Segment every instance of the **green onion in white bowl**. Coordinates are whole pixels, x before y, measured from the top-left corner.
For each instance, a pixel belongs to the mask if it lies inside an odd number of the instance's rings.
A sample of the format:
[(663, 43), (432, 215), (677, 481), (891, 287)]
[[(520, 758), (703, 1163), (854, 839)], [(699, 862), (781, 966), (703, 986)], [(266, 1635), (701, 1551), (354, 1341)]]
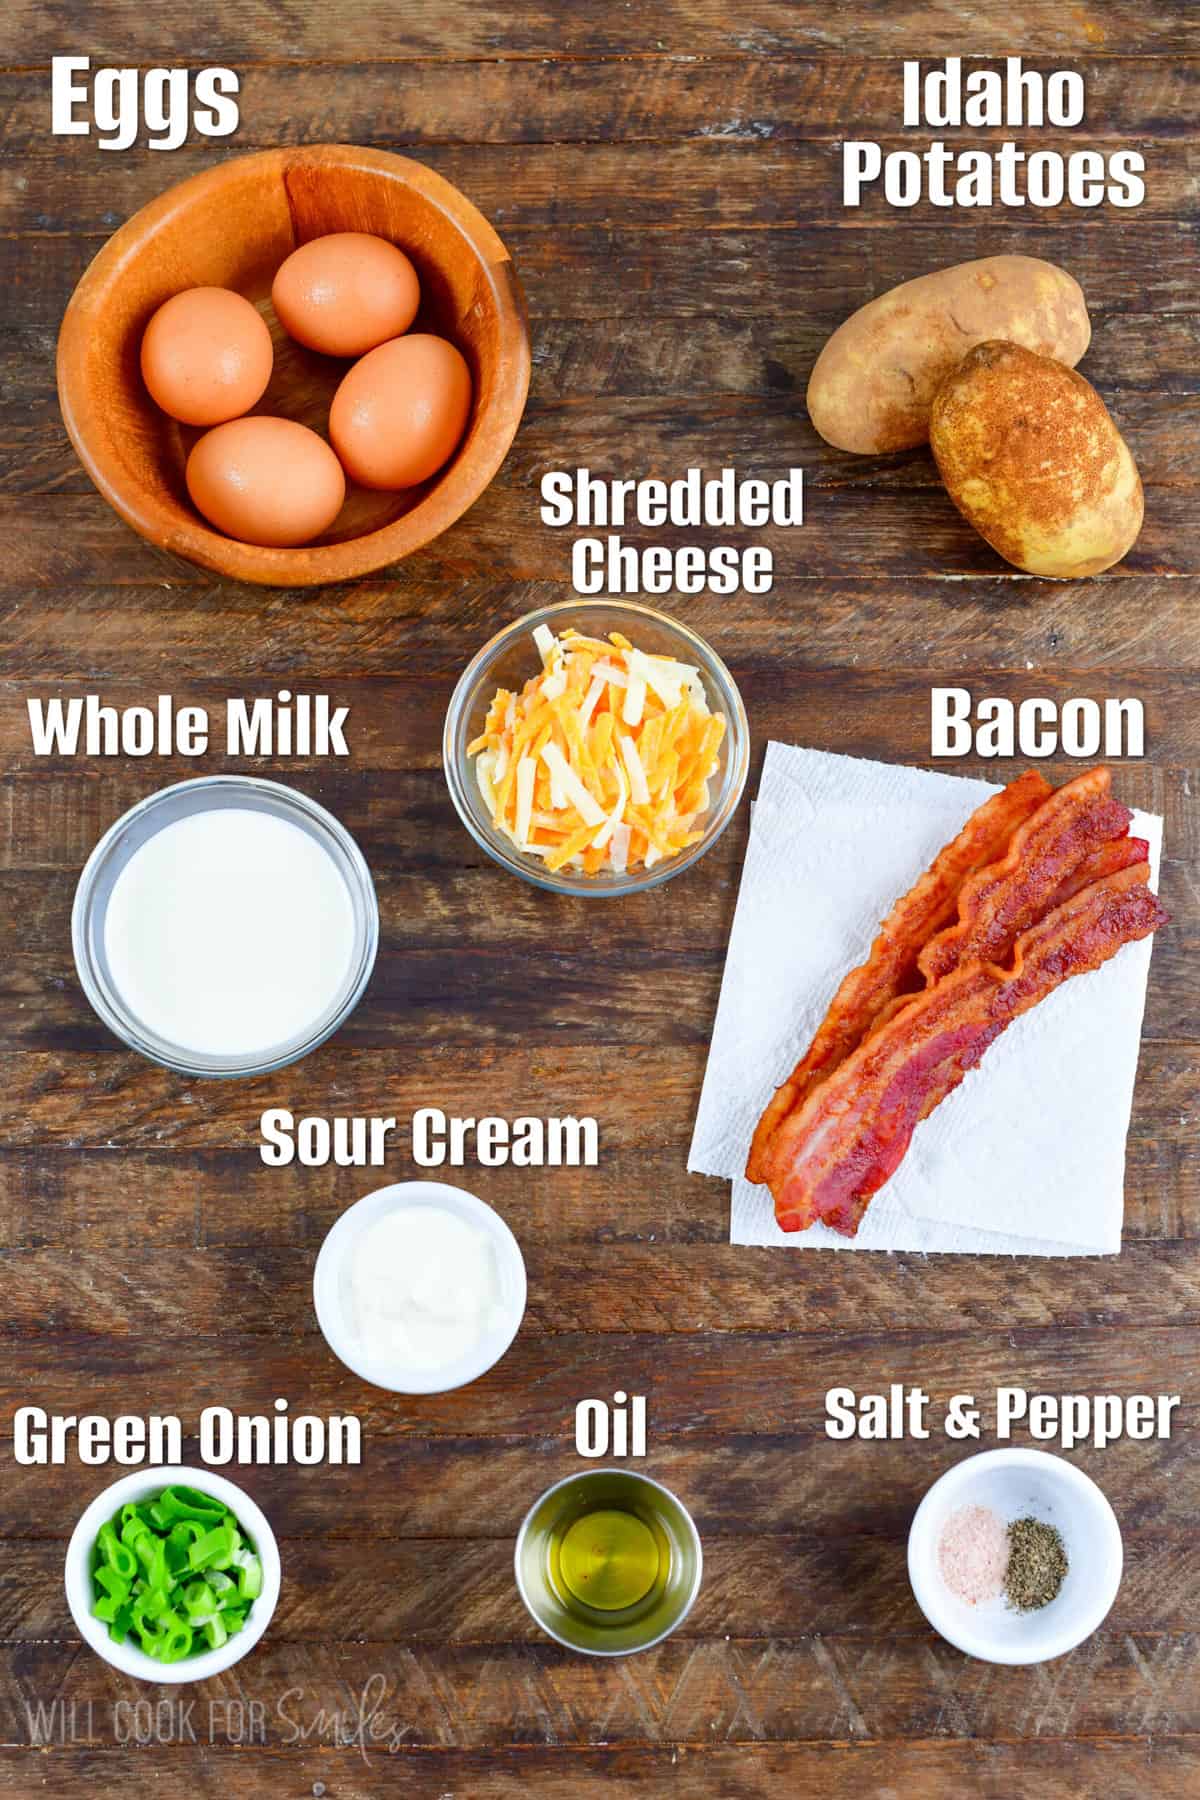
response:
[(122, 1672), (157, 1684), (199, 1681), (221, 1672), (242, 1658), (264, 1634), (278, 1600), (281, 1575), (278, 1546), (268, 1520), (249, 1495), (226, 1479), (205, 1469), (164, 1466), (128, 1474), (96, 1497), (79, 1520), (68, 1547), (65, 1572), (67, 1599), (77, 1630), (94, 1651)]

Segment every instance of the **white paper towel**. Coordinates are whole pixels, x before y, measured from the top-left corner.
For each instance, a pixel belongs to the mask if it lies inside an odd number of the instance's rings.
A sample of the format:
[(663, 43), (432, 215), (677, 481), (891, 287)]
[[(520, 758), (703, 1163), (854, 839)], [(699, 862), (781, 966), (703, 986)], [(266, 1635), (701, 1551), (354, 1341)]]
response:
[[(777, 1229), (770, 1193), (741, 1175), (753, 1129), (771, 1093), (804, 1052), (846, 971), (864, 960), (881, 920), (996, 786), (986, 782), (770, 743), (757, 800), (688, 1169), (732, 1179), (731, 1242), (809, 1247), (1058, 1255), (1118, 1253), (1121, 1240), (1124, 1162), (1152, 940), (1127, 946), (1102, 969), (1071, 979), (1007, 1029), (953, 1094), (920, 1126), (897, 1173), (874, 1198), (854, 1240), (819, 1225), (791, 1235)], [(1162, 820), (1137, 812), (1131, 830), (1149, 841), (1153, 885), (1157, 886)]]

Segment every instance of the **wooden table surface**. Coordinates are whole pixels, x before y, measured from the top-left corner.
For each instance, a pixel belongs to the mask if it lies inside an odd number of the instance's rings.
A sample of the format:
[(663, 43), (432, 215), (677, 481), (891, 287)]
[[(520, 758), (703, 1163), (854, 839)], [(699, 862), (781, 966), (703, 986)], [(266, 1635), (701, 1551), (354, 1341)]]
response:
[[(192, 17), (122, 0), (45, 7), (13, 0), (0, 39), (0, 247), (1, 1087), (0, 1210), (6, 1341), (0, 1367), (0, 1794), (431, 1796), (760, 1796), (1188, 1796), (1200, 1791), (1196, 1392), (1200, 1360), (1200, 1192), (1192, 1146), (1200, 1052), (1197, 537), (1199, 50), (1191, 6), (1016, 0), (1004, 8), (666, 0), (658, 4), (221, 0)], [(724, 654), (744, 690), (759, 766), (768, 737), (909, 763), (928, 760), (928, 688), (951, 679), (991, 694), (1137, 694), (1146, 701), (1150, 754), (1117, 775), (1122, 796), (1166, 815), (1165, 895), (1174, 917), (1155, 951), (1128, 1165), (1125, 1249), (1111, 1262), (819, 1255), (730, 1249), (727, 1184), (687, 1176), (685, 1162), (746, 839), (748, 812), (685, 880), (615, 908), (554, 899), (509, 879), (478, 855), (450, 807), (438, 758), (443, 711), (459, 668), (489, 632), (534, 605), (569, 595), (568, 537), (538, 522), (540, 473), (581, 463), (608, 474), (807, 471), (805, 528), (763, 535), (779, 556), (772, 595), (668, 602)], [(224, 584), (141, 543), (92, 491), (63, 434), (52, 377), (55, 334), (74, 283), (113, 227), (166, 185), (235, 152), (298, 140), (407, 148), (466, 189), (510, 244), (530, 298), (535, 378), (512, 455), (486, 497), (430, 550), (383, 576), (337, 590), (280, 593)], [(98, 835), (128, 804), (196, 764), (32, 758), (25, 699), (96, 690), (108, 701), (211, 701), (287, 685), (351, 707), (349, 762), (253, 764), (329, 805), (362, 843), (382, 900), (382, 951), (367, 998), (336, 1041), (283, 1075), (247, 1084), (185, 1082), (119, 1050), (90, 1012), (72, 969), (68, 915), (79, 868)], [(1146, 528), (1129, 558), (1101, 580), (1062, 586), (1017, 576), (969, 532), (938, 486), (927, 454), (850, 460), (819, 442), (802, 406), (808, 371), (828, 331), (876, 291), (935, 266), (1003, 250), (1061, 260), (1084, 284), (1095, 327), (1085, 367), (1127, 432), (1146, 480)], [(63, 1543), (85, 1502), (119, 1470), (17, 1468), (11, 1444), (14, 1408), (197, 1415), (210, 1402), (268, 1412), (280, 1394), (297, 1410), (358, 1412), (367, 1430), (362, 1468), (232, 1470), (268, 1511), (283, 1545), (284, 1595), (266, 1640), (142, 1751), (123, 1741), (137, 1689), (80, 1646), (62, 1600)], [(1094, 1638), (1060, 1663), (1019, 1671), (969, 1662), (928, 1630), (908, 1591), (903, 1544), (915, 1502), (960, 1445), (828, 1442), (821, 1431), (825, 1388), (895, 1380), (930, 1389), (1180, 1392), (1171, 1441), (1073, 1453), (1108, 1491), (1125, 1530), (1128, 1569), (1114, 1611)], [(596, 1113), (603, 1133), (598, 1170), (459, 1172), (511, 1221), (529, 1261), (528, 1319), (502, 1366), (464, 1391), (411, 1402), (365, 1387), (331, 1358), (311, 1313), (312, 1259), (331, 1221), (379, 1178), (374, 1171), (262, 1167), (256, 1121), (270, 1103), (312, 1113)], [(659, 1650), (611, 1664), (573, 1657), (538, 1636), (513, 1589), (511, 1539), (532, 1498), (574, 1467), (574, 1404), (618, 1387), (649, 1396), (650, 1471), (693, 1506), (706, 1548), (706, 1582), (687, 1626)], [(1148, 197), (1135, 213), (842, 211), (840, 140), (898, 141), (903, 57), (1015, 53), (1086, 77), (1086, 125), (1020, 142), (1143, 150)], [(242, 127), (232, 142), (113, 154), (48, 134), (50, 54), (89, 52), (95, 64), (230, 63), (243, 73)], [(209, 1702), (262, 1701), (266, 1744), (236, 1746)], [(32, 1748), (29, 1707), (77, 1701), (60, 1745)], [(400, 1747), (354, 1742), (362, 1695)], [(386, 1178), (414, 1173), (402, 1133)]]

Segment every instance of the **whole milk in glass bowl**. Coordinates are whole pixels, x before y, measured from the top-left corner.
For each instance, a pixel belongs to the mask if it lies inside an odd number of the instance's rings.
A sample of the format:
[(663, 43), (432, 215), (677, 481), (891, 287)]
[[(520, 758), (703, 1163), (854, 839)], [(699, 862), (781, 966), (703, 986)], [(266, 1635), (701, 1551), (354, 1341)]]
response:
[(447, 713), (442, 746), (446, 778), (456, 809), (475, 841), (506, 870), (550, 891), (589, 896), (621, 896), (654, 887), (691, 868), (719, 837), (737, 808), (748, 772), (749, 738), (744, 706), (729, 670), (706, 642), (678, 621), (645, 606), (614, 600), (579, 600), (544, 608), (520, 618), (485, 644), (460, 677)]

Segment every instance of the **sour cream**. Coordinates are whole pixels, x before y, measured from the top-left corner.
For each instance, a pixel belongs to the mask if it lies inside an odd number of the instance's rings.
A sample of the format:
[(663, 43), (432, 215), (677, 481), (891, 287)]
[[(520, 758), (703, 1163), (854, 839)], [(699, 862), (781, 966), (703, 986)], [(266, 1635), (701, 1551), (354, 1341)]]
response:
[(502, 1284), (491, 1239), (485, 1231), (441, 1206), (421, 1204), (398, 1207), (381, 1215), (361, 1231), (347, 1259), (345, 1302), (347, 1323), (367, 1361), (380, 1368), (397, 1365), (428, 1371), (450, 1368), (459, 1363), (505, 1321)]

